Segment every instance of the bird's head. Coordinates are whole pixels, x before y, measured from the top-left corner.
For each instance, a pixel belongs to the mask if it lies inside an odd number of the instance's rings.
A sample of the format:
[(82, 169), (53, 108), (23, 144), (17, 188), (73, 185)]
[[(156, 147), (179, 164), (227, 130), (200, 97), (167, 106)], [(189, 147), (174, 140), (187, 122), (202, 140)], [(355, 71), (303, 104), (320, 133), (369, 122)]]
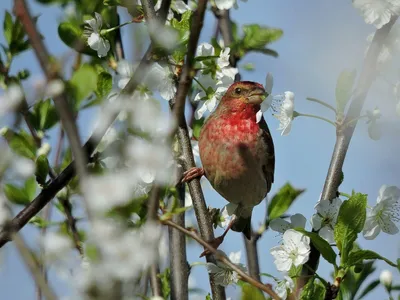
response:
[(264, 88), (261, 84), (255, 82), (247, 81), (242, 81), (231, 84), (227, 91), (221, 100), (220, 105), (231, 110), (241, 110), (247, 107), (253, 107), (259, 109), (259, 106), (266, 97), (266, 92)]

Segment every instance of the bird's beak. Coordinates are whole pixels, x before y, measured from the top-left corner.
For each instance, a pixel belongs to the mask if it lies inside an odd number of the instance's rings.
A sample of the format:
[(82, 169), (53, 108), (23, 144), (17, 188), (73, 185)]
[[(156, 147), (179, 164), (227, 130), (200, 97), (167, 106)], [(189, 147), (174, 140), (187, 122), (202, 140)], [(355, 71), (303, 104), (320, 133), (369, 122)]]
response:
[(266, 97), (266, 93), (264, 89), (262, 88), (255, 88), (255, 89), (251, 91), (249, 96), (247, 97), (248, 101), (248, 103), (253, 104), (261, 104)]

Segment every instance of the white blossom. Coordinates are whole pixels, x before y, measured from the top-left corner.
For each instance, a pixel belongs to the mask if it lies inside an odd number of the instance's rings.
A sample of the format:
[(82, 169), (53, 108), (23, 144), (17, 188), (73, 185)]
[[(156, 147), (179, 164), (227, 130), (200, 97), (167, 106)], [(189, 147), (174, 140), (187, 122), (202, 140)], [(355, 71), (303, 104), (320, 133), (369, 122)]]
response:
[(312, 216), (311, 221), (312, 226), (314, 230), (319, 230), (319, 235), (329, 243), (334, 243), (334, 227), (336, 224), (338, 215), (342, 202), (340, 198), (335, 198), (331, 200), (333, 201), (327, 200), (321, 200), (316, 204), (315, 208), (317, 212)]
[[(211, 263), (207, 263), (206, 266), (208, 272), (214, 274), (214, 279), (216, 284), (218, 284), (222, 286), (226, 286), (230, 284), (238, 283), (238, 274), (234, 271), (228, 266), (221, 261), (217, 261), (217, 264)], [(237, 252), (233, 252), (229, 254), (229, 260), (233, 263), (239, 268), (245, 272), (247, 271), (246, 267), (240, 263), (241, 252), (239, 251)], [(226, 256), (225, 252), (219, 251), (220, 254)]]
[(117, 65), (117, 69), (116, 70), (120, 78), (118, 81), (118, 87), (123, 90), (133, 75), (134, 69), (132, 65), (126, 60), (120, 60)]
[[(207, 43), (200, 43), (202, 44), (198, 45), (196, 52), (196, 57), (203, 57), (214, 56), (215, 54), (215, 50), (213, 46), (211, 44)], [(201, 61), (200, 63), (203, 67), (205, 66)]]
[(45, 90), (45, 95), (49, 96), (50, 97), (56, 97), (60, 95), (64, 91), (65, 87), (63, 80), (59, 79), (55, 79), (57, 80), (51, 80), (51, 81), (47, 83)]
[(98, 57), (105, 57), (110, 49), (110, 44), (108, 40), (101, 36), (101, 30), (103, 22), (102, 17), (99, 13), (95, 12), (95, 18), (88, 20), (84, 22), (90, 27), (86, 29), (85, 30), (84, 34), (88, 36), (88, 44), (93, 50), (97, 51)]
[(291, 124), (293, 119), (294, 109), (294, 93), (289, 91), (285, 91), (284, 94), (283, 101), (280, 107), (280, 114), (275, 115), (275, 117), (279, 120), (280, 124), (279, 125), (278, 130), (282, 130), (281, 136), (282, 135), (288, 135), (291, 129)]
[(41, 244), (46, 257), (46, 259), (53, 261), (56, 260), (64, 260), (67, 253), (68, 253), (72, 250), (73, 246), (72, 240), (68, 236), (64, 235), (54, 232), (47, 232), (41, 239)]
[(175, 82), (173, 78), (173, 74), (168, 66), (162, 66), (158, 63), (153, 63), (151, 68), (149, 72), (148, 78), (145, 80), (156, 83), (154, 87), (160, 92), (161, 97), (168, 101), (175, 97), (176, 91), (176, 86)]
[(384, 185), (379, 189), (379, 194), (377, 200), (377, 204), (371, 209), (367, 211), (367, 218), (363, 230), (363, 234), (366, 239), (373, 239), (382, 231), (389, 234), (393, 235), (399, 232), (399, 230), (395, 223), (400, 221), (400, 189), (395, 186), (390, 186)]
[[(188, 10), (191, 10), (189, 6), (182, 0), (173, 0), (171, 4), (171, 8), (175, 11), (180, 14), (182, 14)], [(159, 1), (160, 3), (162, 2), (160, 1)]]
[(122, 171), (118, 172), (112, 172), (101, 175), (93, 175), (85, 179), (84, 193), (90, 208), (90, 209), (99, 214), (104, 213), (115, 207), (126, 205), (132, 198), (134, 189), (136, 185), (136, 180), (133, 179), (128, 171)]
[(228, 47), (222, 50), (221, 51), (219, 57), (217, 60), (217, 64), (220, 69), (222, 69), (229, 66), (230, 62), (229, 64), (230, 52), (230, 48)]
[(6, 114), (14, 111), (17, 109), (24, 97), (23, 91), (22, 90), (20, 86), (15, 84), (12, 84), (5, 90), (4, 95), (0, 96), (0, 117)]
[(381, 284), (385, 286), (386, 288), (390, 288), (392, 285), (393, 276), (391, 272), (392, 271), (387, 270), (383, 270), (380, 274), (380, 275), (379, 279)]
[(218, 225), (219, 226), (222, 228), (226, 228), (229, 224), (231, 221), (236, 209), (238, 206), (237, 204), (233, 203), (229, 203), (223, 207), (221, 211), (219, 220)]
[(18, 156), (14, 156), (14, 158), (12, 162), (12, 169), (18, 177), (24, 178), (24, 179), (28, 178), (34, 174), (36, 168), (35, 163), (31, 160), (27, 158)]
[(172, 177), (171, 174), (176, 168), (171, 151), (165, 144), (158, 144), (139, 138), (132, 138), (127, 141), (126, 148), (126, 154), (129, 159), (125, 162), (132, 167), (133, 171), (132, 176), (137, 176), (139, 174), (143, 174), (144, 170), (155, 174), (155, 181), (166, 184), (170, 182)]
[(353, 6), (360, 11), (364, 19), (367, 24), (372, 24), (378, 29), (389, 22), (392, 16), (400, 15), (400, 2), (397, 0), (353, 0)]
[[(232, 8), (233, 7), (237, 9), (238, 8), (237, 1), (238, 0), (215, 0), (215, 4), (218, 9), (223, 10), (228, 10)], [(242, 2), (247, 2), (247, 0), (242, 0)]]
[(295, 228), (299, 227), (300, 228), (305, 228), (306, 222), (306, 218), (301, 214), (295, 214), (290, 217), (290, 218), (291, 223), (281, 218), (277, 218), (272, 220), (269, 224), (269, 228), (270, 228), (275, 231), (279, 232), (283, 234), (286, 230)]
[[(145, 270), (158, 259), (158, 247), (161, 237), (161, 227), (157, 224), (148, 222), (141, 227), (135, 230), (124, 230), (111, 221), (105, 220), (96, 220), (92, 225), (92, 235), (101, 253), (101, 260), (97, 263), (93, 263), (82, 275), (82, 277), (86, 276), (86, 286), (92, 280), (102, 280), (101, 276), (108, 278), (114, 278), (120, 280), (135, 280), (140, 276), (141, 272)], [(96, 275), (91, 272), (102, 273)]]
[(310, 249), (310, 238), (293, 229), (289, 229), (284, 233), (283, 238), (283, 243), (279, 246), (273, 247), (270, 251), (275, 259), (274, 262), (279, 272), (288, 272), (293, 265), (297, 267), (307, 262), (309, 257)]
[[(199, 84), (200, 90), (195, 96), (194, 101), (204, 100), (198, 107), (195, 113), (195, 118), (200, 119), (206, 111), (212, 112), (214, 110), (218, 103), (229, 87), (234, 81), (235, 77), (238, 72), (238, 68), (233, 68), (229, 66), (229, 56), (230, 48), (224, 48), (221, 52), (216, 61), (216, 70), (208, 66), (202, 61), (198, 62), (197, 67), (201, 69), (200, 74), (196, 80)], [(198, 46), (196, 53), (196, 57), (209, 57), (210, 60), (215, 58), (215, 49), (211, 44), (203, 43)]]
[(284, 279), (277, 282), (279, 283), (274, 287), (274, 291), (278, 294), (279, 298), (284, 300), (287, 299), (288, 293), (289, 290), (289, 294), (293, 291), (294, 287), (295, 287), (294, 282), (289, 276), (284, 276)]

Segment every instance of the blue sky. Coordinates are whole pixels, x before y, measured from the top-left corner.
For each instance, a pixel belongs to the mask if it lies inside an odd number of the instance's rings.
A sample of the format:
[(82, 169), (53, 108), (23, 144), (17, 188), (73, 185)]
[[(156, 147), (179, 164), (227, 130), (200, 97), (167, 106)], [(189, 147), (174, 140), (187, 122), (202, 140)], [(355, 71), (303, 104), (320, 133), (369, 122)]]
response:
[[(263, 82), (267, 72), (272, 72), (274, 79), (273, 93), (278, 94), (288, 90), (296, 94), (295, 107), (298, 112), (321, 115), (333, 119), (332, 113), (319, 105), (308, 102), (305, 97), (316, 97), (334, 105), (336, 80), (340, 72), (345, 68), (361, 70), (366, 44), (366, 37), (374, 31), (374, 27), (366, 24), (360, 15), (352, 6), (350, 0), (324, 1), (311, 0), (307, 1), (290, 0), (282, 1), (250, 0), (246, 3), (239, 1), (239, 10), (232, 10), (231, 17), (241, 25), (255, 23), (283, 29), (284, 34), (281, 40), (270, 46), (280, 54), (278, 58), (254, 54), (247, 55), (241, 63), (253, 62), (257, 70), (250, 72), (242, 72), (242, 79)], [(273, 135), (276, 152), (276, 171), (272, 194), (287, 182), (298, 188), (303, 188), (307, 191), (291, 206), (290, 213), (303, 213), (309, 220), (314, 211), (314, 207), (322, 190), (335, 140), (335, 131), (333, 126), (315, 119), (299, 118), (294, 120), (290, 135), (282, 137), (276, 129), (279, 123), (267, 112), (266, 118)], [(386, 83), (378, 78), (373, 85), (365, 104), (365, 109), (381, 108), (383, 135), (380, 141), (373, 141), (368, 137), (367, 128), (364, 122), (360, 122), (351, 143), (344, 167), (345, 180), (341, 187), (341, 191), (349, 193), (353, 190), (367, 194), (369, 203), (374, 206), (380, 186), (384, 184), (400, 186), (400, 161), (398, 157), (400, 146), (400, 119), (393, 114), (395, 103)], [(0, 266), (0, 289), (5, 299), (33, 299), (34, 287), (30, 276), (18, 257), (12, 244), (7, 244), (1, 256), (3, 260)], [(63, 13), (55, 8), (30, 3), (34, 14), (42, 14), (38, 22), (39, 28), (51, 53), (57, 56), (64, 54), (69, 50), (58, 38), (57, 23)], [(360, 247), (373, 250), (394, 261), (400, 256), (399, 235), (393, 236), (382, 234), (372, 241), (359, 239)], [(274, 232), (266, 232), (259, 243), (261, 270), (278, 276), (269, 249), (278, 244), (280, 237)], [(32, 52), (27, 52), (16, 60), (12, 70), (29, 68), (34, 76), (41, 76), (40, 68)], [(221, 248), (227, 252), (243, 250), (243, 241), (237, 233), (230, 232)], [(222, 207), (227, 202), (211, 189), (205, 189), (207, 205)], [(215, 29), (213, 15), (207, 14), (201, 41), (206, 42)], [(207, 289), (206, 273), (205, 268), (199, 266), (192, 269), (199, 287)], [(264, 218), (265, 202), (254, 209), (253, 226), (257, 226)], [(400, 278), (396, 270), (378, 261), (378, 270), (370, 280), (378, 278), (380, 269), (389, 268), (395, 275), (395, 282), (399, 284)], [(200, 247), (191, 246), (187, 259), (191, 262), (199, 261)], [(12, 0), (2, 0), (0, 4), (0, 19), (3, 20), (4, 9), (11, 10)], [(53, 284), (60, 296), (68, 292), (62, 281), (55, 280)], [(331, 269), (322, 261), (318, 273), (328, 279)], [(367, 299), (386, 298), (383, 288), (379, 287)], [(27, 227), (22, 231), (32, 244), (35, 231)], [(80, 121), (82, 136), (88, 136), (86, 122)], [(123, 38), (128, 41), (132, 31), (125, 27), (123, 31)], [(229, 287), (227, 291), (228, 295), (234, 295), (240, 290)], [(132, 59), (129, 42), (127, 46), (127, 58)], [(396, 77), (387, 77), (395, 83)], [(1, 35), (0, 41), (5, 41)]]

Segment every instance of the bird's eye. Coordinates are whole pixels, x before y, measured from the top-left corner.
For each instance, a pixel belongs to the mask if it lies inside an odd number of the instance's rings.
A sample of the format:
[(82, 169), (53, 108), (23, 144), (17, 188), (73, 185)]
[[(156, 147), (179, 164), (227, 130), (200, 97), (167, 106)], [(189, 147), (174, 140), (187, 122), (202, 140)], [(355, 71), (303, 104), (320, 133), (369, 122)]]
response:
[(236, 88), (235, 91), (236, 94), (240, 94), (241, 92), (241, 88)]

